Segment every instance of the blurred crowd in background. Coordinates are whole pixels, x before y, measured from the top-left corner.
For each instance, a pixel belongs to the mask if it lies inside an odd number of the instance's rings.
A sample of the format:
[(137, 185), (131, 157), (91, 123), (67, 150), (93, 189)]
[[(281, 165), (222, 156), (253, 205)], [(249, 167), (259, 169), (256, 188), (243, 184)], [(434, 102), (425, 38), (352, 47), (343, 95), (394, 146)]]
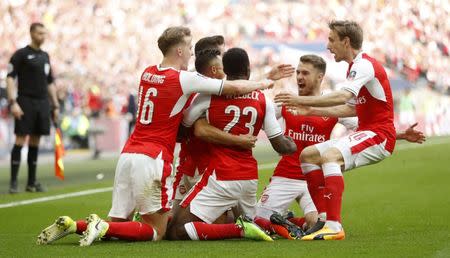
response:
[[(131, 122), (134, 112), (134, 97), (141, 72), (147, 65), (159, 63), (161, 56), (156, 44), (157, 38), (166, 27), (181, 24), (190, 27), (195, 41), (202, 37), (217, 34), (225, 35), (227, 47), (236, 46), (245, 48), (249, 53), (254, 76), (262, 74), (273, 65), (284, 61), (276, 47), (261, 47), (261, 42), (272, 46), (293, 45), (300, 43), (311, 43), (320, 49), (313, 49), (331, 62), (332, 57), (326, 50), (326, 41), (328, 33), (327, 23), (333, 19), (350, 19), (359, 22), (364, 30), (364, 49), (387, 67), (391, 76), (401, 79), (407, 83), (398, 89), (394, 88), (399, 124), (415, 121), (421, 116), (428, 135), (449, 134), (450, 104), (448, 99), (450, 80), (450, 2), (446, 0), (423, 0), (411, 1), (317, 0), (293, 1), (219, 0), (215, 1), (199, 0), (133, 1), (105, 0), (2, 0), (0, 4), (0, 43), (0, 100), (0, 121), (8, 118), (5, 96), (5, 82), (7, 65), (13, 52), (29, 43), (29, 23), (37, 21), (44, 22), (50, 35), (43, 47), (50, 55), (58, 93), (65, 117), (62, 122), (77, 134), (89, 128), (89, 121), (92, 117), (125, 118)], [(338, 82), (329, 77), (325, 84), (326, 88), (333, 89)], [(303, 49), (299, 50), (311, 52), (308, 48)], [(2, 136), (0, 127), (0, 141)]]

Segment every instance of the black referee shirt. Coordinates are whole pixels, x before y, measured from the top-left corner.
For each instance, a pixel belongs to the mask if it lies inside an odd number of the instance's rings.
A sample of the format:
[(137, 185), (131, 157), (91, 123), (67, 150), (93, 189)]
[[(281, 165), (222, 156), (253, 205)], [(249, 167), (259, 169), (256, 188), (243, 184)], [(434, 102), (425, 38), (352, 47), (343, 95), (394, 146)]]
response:
[(14, 78), (18, 77), (18, 96), (25, 96), (42, 99), (48, 97), (48, 84), (53, 83), (53, 78), (51, 69), (49, 56), (45, 51), (32, 49), (29, 45), (16, 51), (11, 58), (8, 67), (8, 72), (7, 76)]

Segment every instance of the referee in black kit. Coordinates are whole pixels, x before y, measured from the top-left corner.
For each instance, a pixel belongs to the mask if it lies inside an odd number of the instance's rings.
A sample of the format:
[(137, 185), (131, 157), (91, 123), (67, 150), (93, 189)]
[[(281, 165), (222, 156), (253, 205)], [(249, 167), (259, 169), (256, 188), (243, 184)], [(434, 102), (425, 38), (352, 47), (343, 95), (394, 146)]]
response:
[[(40, 48), (46, 37), (46, 30), (43, 24), (39, 23), (33, 23), (30, 27), (31, 44), (23, 48), (16, 51), (11, 58), (8, 67), (7, 82), (7, 92), (10, 110), (15, 119), (15, 143), (11, 153), (11, 168), (10, 193), (18, 193), (18, 187), (17, 177), (21, 160), (21, 149), (25, 142), (27, 134), (29, 137), (29, 148), (27, 161), (28, 165), (28, 180), (26, 190), (28, 192), (41, 192), (45, 191), (44, 187), (36, 181), (36, 169), (39, 143), (41, 135), (49, 135), (50, 129), (50, 117), (57, 121), (59, 113), (59, 106), (56, 95), (56, 90), (53, 84), (53, 77), (48, 54)], [(15, 92), (15, 81), (16, 77), (18, 82), (17, 99)]]

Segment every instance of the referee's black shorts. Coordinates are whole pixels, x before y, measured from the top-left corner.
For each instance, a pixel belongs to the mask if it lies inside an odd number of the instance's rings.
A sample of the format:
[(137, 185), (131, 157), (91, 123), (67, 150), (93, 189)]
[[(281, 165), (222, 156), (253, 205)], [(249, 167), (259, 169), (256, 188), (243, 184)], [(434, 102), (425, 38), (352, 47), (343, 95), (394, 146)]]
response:
[(51, 114), (50, 105), (49, 99), (45, 98), (43, 99), (33, 98), (25, 96), (18, 96), (17, 101), (22, 110), (24, 114), (20, 120), (15, 119), (15, 135), (49, 135), (50, 129), (50, 118)]

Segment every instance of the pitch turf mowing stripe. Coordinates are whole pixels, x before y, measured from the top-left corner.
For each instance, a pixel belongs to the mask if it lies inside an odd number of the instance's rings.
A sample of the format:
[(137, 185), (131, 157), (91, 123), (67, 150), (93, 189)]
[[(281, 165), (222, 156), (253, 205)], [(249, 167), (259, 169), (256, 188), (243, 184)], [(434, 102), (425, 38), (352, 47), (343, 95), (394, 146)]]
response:
[[(19, 201), (12, 202), (3, 204), (0, 204), (0, 209), (25, 205), (43, 202), (51, 201), (66, 198), (75, 197), (100, 193), (111, 191), (112, 191), (112, 187), (104, 187), (106, 188), (93, 189), (75, 192), (50, 196)], [(270, 163), (266, 164), (258, 165), (258, 169), (261, 170), (272, 168), (274, 168), (277, 163)]]
[(13, 207), (31, 204), (36, 203), (51, 201), (61, 199), (73, 197), (75, 197), (87, 195), (112, 191), (112, 187), (104, 187), (106, 188), (93, 189), (82, 191), (69, 193), (65, 194), (61, 194), (57, 195), (44, 197), (31, 199), (27, 200), (12, 202), (4, 204), (0, 204), (0, 209), (3, 208)]
[[(0, 209), (25, 205), (56, 200), (66, 198), (75, 197), (100, 193), (112, 191), (112, 187), (104, 187), (106, 188), (93, 189), (75, 192), (70, 193), (44, 197), (25, 200), (12, 202), (3, 204), (0, 204)], [(416, 144), (402, 144), (396, 147), (396, 150), (402, 150), (419, 148), (450, 143), (449, 138), (437, 138), (420, 145)], [(258, 166), (258, 170), (263, 170), (273, 168), (275, 167), (277, 163), (265, 163), (267, 164), (262, 164)]]

